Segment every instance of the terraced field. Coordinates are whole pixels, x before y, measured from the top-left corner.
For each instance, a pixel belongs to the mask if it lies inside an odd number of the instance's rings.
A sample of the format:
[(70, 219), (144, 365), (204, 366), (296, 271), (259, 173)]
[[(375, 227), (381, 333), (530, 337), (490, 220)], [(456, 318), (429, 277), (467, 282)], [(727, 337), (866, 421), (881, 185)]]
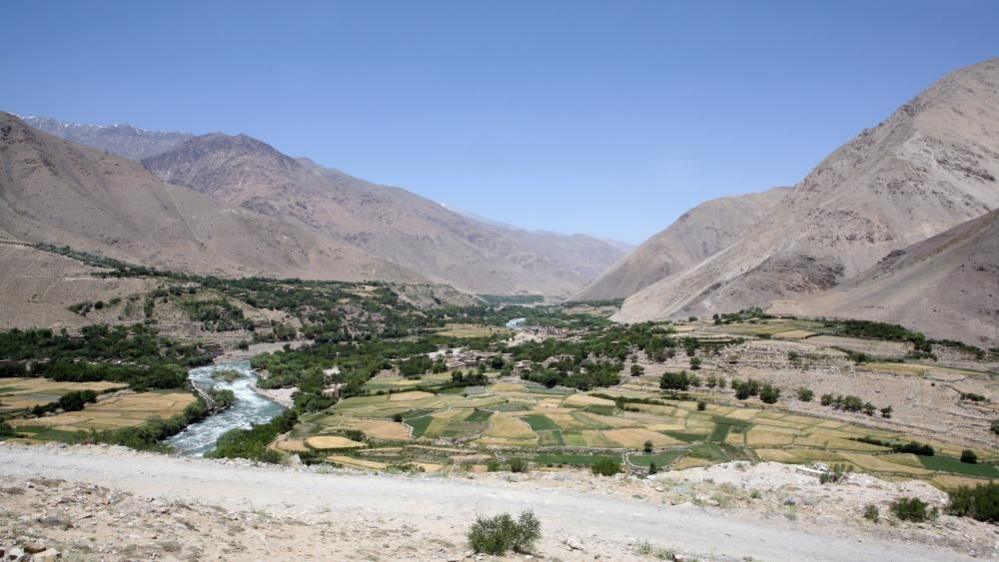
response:
[(19, 418), (8, 421), (18, 432), (30, 435), (36, 439), (55, 439), (80, 431), (99, 430), (112, 430), (127, 427), (137, 427), (155, 418), (166, 420), (182, 413), (185, 408), (196, 401), (195, 396), (188, 392), (166, 391), (153, 391), (142, 393), (121, 394), (86, 406), (82, 411), (66, 412), (40, 418)]
[(45, 405), (58, 401), (61, 396), (74, 391), (91, 390), (100, 394), (128, 387), (126, 384), (109, 382), (60, 382), (38, 377), (27, 378), (20, 377), (16, 378), (0, 378), (0, 412), (6, 411), (26, 409), (39, 405)]
[[(907, 443), (904, 435), (845, 422), (791, 413), (776, 407), (748, 407), (744, 404), (706, 403), (699, 410), (698, 401), (665, 399), (655, 389), (637, 386), (586, 393), (555, 390), (509, 377), (469, 392), (404, 391), (344, 399), (326, 412), (303, 417), (300, 424), (276, 446), (285, 450), (323, 451), (313, 445), (312, 436), (343, 435), (350, 430), (363, 432), (363, 445), (338, 451), (325, 459), (347, 466), (380, 470), (405, 465), (442, 470), (486, 470), (488, 465), (518, 456), (543, 467), (584, 466), (609, 455), (635, 467), (684, 468), (737, 460), (757, 460), (807, 464), (844, 464), (858, 471), (874, 472), (891, 477), (929, 479), (943, 486), (983, 478), (999, 478), (995, 465), (960, 463), (960, 449), (934, 442), (939, 453), (935, 458), (896, 453), (892, 448), (858, 441), (865, 437), (889, 443)], [(996, 461), (991, 451), (978, 451), (980, 459)]]

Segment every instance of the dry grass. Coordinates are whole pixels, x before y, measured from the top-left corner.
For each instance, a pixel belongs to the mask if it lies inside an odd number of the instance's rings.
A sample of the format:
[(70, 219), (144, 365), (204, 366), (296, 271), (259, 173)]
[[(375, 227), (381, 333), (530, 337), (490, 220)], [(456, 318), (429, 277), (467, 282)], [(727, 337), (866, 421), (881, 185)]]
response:
[(433, 398), (436, 396), (430, 392), (418, 391), (410, 391), (406, 392), (396, 393), (390, 395), (389, 400), (391, 402), (395, 402)]
[(363, 469), (380, 470), (387, 468), (387, 464), (376, 461), (351, 457), (343, 455), (330, 455), (326, 457), (327, 460), (341, 465), (346, 467)]
[(765, 429), (753, 428), (746, 435), (746, 442), (749, 447), (767, 447), (789, 445), (793, 443), (795, 436), (794, 434)]
[(100, 394), (112, 390), (127, 388), (127, 384), (108, 382), (60, 382), (38, 377), (32, 378), (0, 378), (0, 409), (24, 409), (56, 402), (63, 395), (73, 391), (92, 390)]
[(88, 406), (82, 411), (65, 413), (34, 419), (21, 419), (11, 420), (10, 424), (19, 427), (49, 427), (65, 431), (96, 430), (105, 430), (139, 426), (153, 418), (168, 419), (182, 413), (186, 406), (197, 401), (192, 394), (184, 392), (148, 392), (144, 393), (125, 394), (113, 397)]
[(626, 429), (619, 429), (607, 430), (603, 432), (604, 436), (624, 447), (628, 448), (639, 449), (643, 447), (646, 441), (651, 441), (654, 447), (662, 447), (682, 444), (682, 442), (660, 433), (644, 428), (628, 428)]
[(363, 448), (365, 444), (342, 436), (322, 435), (320, 436), (313, 436), (306, 439), (305, 444), (309, 447), (316, 450), (325, 450), (348, 449)]

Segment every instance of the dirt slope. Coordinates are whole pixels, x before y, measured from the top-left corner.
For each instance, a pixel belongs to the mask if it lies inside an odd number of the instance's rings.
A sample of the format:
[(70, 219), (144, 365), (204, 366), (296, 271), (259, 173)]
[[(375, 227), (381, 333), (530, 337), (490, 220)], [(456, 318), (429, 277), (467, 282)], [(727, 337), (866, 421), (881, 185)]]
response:
[(790, 192), (771, 216), (754, 226), (729, 247), (685, 273), (654, 284), (628, 298), (617, 318), (627, 322), (682, 315), (732, 311), (751, 305), (767, 306), (773, 300), (795, 300), (839, 285), (871, 267), (894, 250), (904, 248), (999, 207), (999, 59), (993, 59), (943, 77), (872, 130), (867, 130), (832, 154)]
[(929, 337), (958, 339), (984, 348), (999, 347), (999, 209), (962, 224), (927, 240), (891, 254), (868, 271), (842, 286), (802, 302), (799, 307), (801, 312), (853, 318), (862, 318), (923, 327)]
[(22, 242), (61, 245), (146, 265), (227, 276), (243, 274), (345, 280), (386, 279), (400, 281), (421, 281), (421, 277), (386, 262), (369, 257), (356, 248), (307, 227), (275, 220), (245, 208), (230, 208), (194, 191), (165, 184), (135, 162), (62, 140), (28, 126), (10, 114), (0, 113), (0, 231)]
[(573, 297), (574, 300), (598, 300), (624, 298), (663, 279), (683, 272), (728, 246), (755, 224), (777, 204), (788, 192), (790, 188), (773, 188), (766, 192), (714, 199), (697, 206), (686, 213), (666, 229), (653, 236)]
[(161, 155), (144, 160), (144, 166), (169, 183), (188, 187), (233, 206), (250, 209), (282, 220), (302, 222), (358, 247), (365, 252), (420, 273), (434, 281), (448, 283), (463, 291), (478, 293), (538, 293), (555, 296), (568, 296), (624, 254), (616, 246), (588, 237), (540, 237), (524, 231), (510, 231), (468, 218), (402, 189), (376, 185), (318, 165), (309, 160), (289, 158), (263, 142), (249, 137), (214, 134), (194, 138)]

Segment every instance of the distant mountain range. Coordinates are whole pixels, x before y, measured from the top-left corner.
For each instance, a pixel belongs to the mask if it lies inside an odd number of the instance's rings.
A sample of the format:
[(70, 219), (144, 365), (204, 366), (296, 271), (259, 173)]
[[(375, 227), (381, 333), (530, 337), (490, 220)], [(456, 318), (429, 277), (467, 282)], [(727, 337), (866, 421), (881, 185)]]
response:
[(524, 230), (453, 210), (402, 189), (374, 184), (303, 158), (292, 158), (249, 136), (146, 131), (125, 125), (103, 126), (65, 124), (51, 119), (0, 115), (0, 239), (63, 245), (151, 265), (217, 274), (445, 283), (465, 292), (483, 294), (538, 294), (582, 300), (626, 299), (615, 320), (632, 322), (731, 312), (753, 306), (790, 314), (862, 318), (899, 323), (935, 336), (996, 348), (999, 342), (999, 58), (946, 75), (878, 125), (836, 150), (796, 186), (713, 200), (696, 207), (636, 249), (593, 237)]
[[(195, 136), (189, 134), (148, 131), (125, 125), (104, 126), (65, 124), (48, 118), (29, 118), (22, 121), (59, 137), (105, 151), (98, 160), (111, 160), (114, 154), (137, 160), (162, 181), (210, 197), (217, 209), (236, 209), (251, 213), (267, 223), (306, 231), (322, 240), (319, 245), (304, 244), (310, 252), (329, 251), (339, 255), (337, 268), (320, 262), (270, 270), (272, 275), (292, 275), (313, 278), (355, 279), (366, 276), (397, 281), (427, 280), (446, 283), (466, 292), (496, 294), (539, 294), (558, 297), (568, 297), (624, 255), (626, 247), (584, 235), (566, 235), (522, 230), (468, 217), (404, 190), (377, 185), (319, 165), (306, 158), (293, 159), (251, 136), (214, 134)], [(158, 253), (162, 266), (200, 268), (197, 257), (177, 261), (169, 248)], [(237, 264), (223, 262), (235, 272), (256, 271), (254, 260), (275, 261), (278, 257), (256, 256), (250, 262), (237, 258)], [(94, 213), (121, 214), (112, 200), (87, 207)], [(115, 170), (129, 170), (130, 178), (115, 178), (134, 183), (140, 174), (131, 163), (120, 163)], [(19, 237), (49, 242), (66, 238), (32, 235), (22, 229)], [(88, 190), (67, 190), (77, 196)], [(5, 117), (15, 127), (16, 116)], [(146, 177), (140, 183), (154, 185)], [(211, 259), (204, 265), (221, 263)], [(74, 213), (72, 205), (63, 208)]]
[[(736, 311), (752, 305), (810, 315), (840, 315), (904, 323), (936, 337), (948, 337), (990, 346), (999, 343), (999, 254), (995, 249), (993, 220), (982, 216), (999, 207), (999, 59), (993, 59), (943, 77), (874, 128), (866, 130), (831, 155), (730, 244), (693, 265), (677, 271), (669, 270), (663, 277), (628, 296), (616, 320), (637, 321)], [(582, 296), (602, 288), (584, 287)]]

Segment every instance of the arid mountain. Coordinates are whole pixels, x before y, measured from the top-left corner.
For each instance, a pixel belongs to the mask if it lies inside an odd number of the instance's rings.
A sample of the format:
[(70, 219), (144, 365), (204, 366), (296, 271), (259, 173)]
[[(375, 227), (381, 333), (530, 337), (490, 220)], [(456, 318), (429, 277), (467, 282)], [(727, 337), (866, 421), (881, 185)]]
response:
[(999, 207), (999, 58), (948, 74), (876, 127), (865, 131), (832, 154), (789, 193), (767, 219), (758, 223), (727, 248), (683, 274), (656, 283), (628, 298), (616, 318), (626, 322), (682, 315), (731, 311), (752, 305), (768, 306), (772, 301), (797, 300), (836, 287), (866, 271), (894, 250), (900, 250)]
[(194, 136), (188, 133), (151, 131), (137, 128), (126, 124), (104, 125), (95, 125), (67, 123), (46, 117), (21, 117), (25, 123), (35, 128), (69, 141), (100, 149), (129, 159), (138, 160), (161, 153)]
[(774, 188), (764, 192), (740, 196), (724, 197), (708, 201), (688, 211), (666, 229), (653, 236), (573, 297), (574, 300), (599, 300), (625, 298), (658, 281), (683, 272), (725, 248), (755, 224), (789, 192), (789, 188)]
[(999, 346), (999, 209), (904, 249), (893, 252), (872, 268), (841, 286), (801, 302), (797, 312), (852, 318), (862, 318), (920, 327), (931, 337), (963, 340), (986, 348)]
[(371, 257), (356, 248), (306, 226), (273, 219), (245, 208), (230, 208), (192, 190), (168, 185), (149, 173), (139, 163), (56, 138), (24, 124), (12, 115), (0, 112), (0, 230), (6, 238), (22, 242), (61, 245), (152, 266), (228, 276), (243, 274), (346, 280), (386, 279), (397, 281), (422, 281), (420, 276), (402, 268)]
[(243, 135), (235, 136), (212, 134), (191, 139), (162, 154), (142, 161), (147, 168), (168, 183), (191, 188), (228, 205), (249, 209), (283, 220), (306, 224), (383, 259), (468, 292), (499, 294), (531, 293), (567, 297), (623, 255), (616, 246), (593, 238), (540, 234), (490, 225), (464, 216), (400, 188), (380, 186), (319, 165), (307, 159), (293, 159), (258, 140)]

